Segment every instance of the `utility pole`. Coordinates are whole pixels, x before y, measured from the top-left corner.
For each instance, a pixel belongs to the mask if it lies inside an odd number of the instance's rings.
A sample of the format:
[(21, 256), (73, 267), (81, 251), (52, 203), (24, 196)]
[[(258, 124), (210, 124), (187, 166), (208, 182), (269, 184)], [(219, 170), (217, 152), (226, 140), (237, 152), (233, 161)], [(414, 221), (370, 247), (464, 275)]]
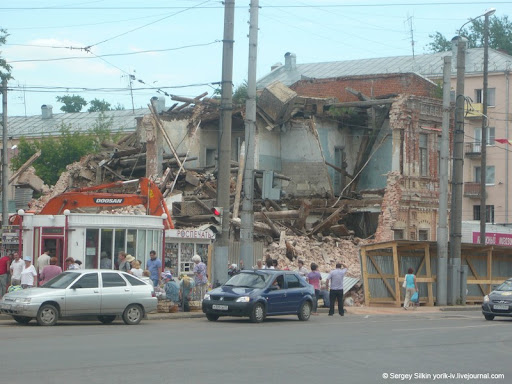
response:
[(452, 184), (450, 227), (450, 254), (448, 280), (449, 280), (448, 291), (448, 304), (455, 305), (460, 294), (460, 277), (461, 255), (462, 209), (463, 177), (463, 155), (464, 133), (464, 106), (465, 102), (464, 91), (465, 64), (466, 46), (466, 39), (460, 35), (460, 29), (457, 39), (457, 70), (456, 93), (455, 128), (453, 143)]
[(487, 103), (488, 81), (488, 62), (489, 28), (489, 16), (495, 11), (489, 12), (489, 11), (485, 13), (484, 26), (484, 55), (483, 78), (482, 100), (483, 106), (483, 110), (481, 134), (481, 169), (480, 192), (481, 193), (480, 200), (480, 244), (485, 245), (486, 243), (486, 220), (487, 216), (486, 201), (486, 155), (487, 133), (488, 118), (487, 117)]
[(250, 4), (249, 50), (247, 95), (246, 108), (245, 133), (245, 141), (247, 149), (244, 176), (244, 192), (242, 205), (240, 238), (241, 242), (240, 255), (245, 267), (248, 268), (254, 264), (254, 244), (253, 240), (254, 224), (253, 199), (254, 183), (255, 137), (256, 139), (256, 77), (257, 61), (258, 27), (259, 0), (252, 0)]
[(220, 112), (220, 119), (218, 145), (219, 150), (218, 163), (217, 194), (217, 206), (222, 207), (224, 212), (222, 223), (222, 230), (216, 241), (213, 264), (213, 277), (214, 285), (222, 284), (226, 282), (228, 277), (227, 271), (228, 265), (230, 217), (229, 213), (230, 209), (230, 182), (231, 176), (230, 172), (231, 150), (232, 108), (232, 91), (233, 87), (232, 83), (233, 63), (234, 25), (235, 0), (225, 0), (223, 49), (222, 70), (222, 86)]
[(440, 192), (439, 203), (439, 218), (437, 236), (437, 253), (438, 257), (437, 270), (437, 284), (436, 305), (444, 307), (447, 303), (447, 279), (448, 237), (447, 222), (448, 200), (448, 178), (449, 156), (449, 144), (450, 112), (450, 89), (451, 67), (451, 56), (445, 56), (443, 70), (443, 103), (442, 130), (440, 150), (440, 164), (439, 168), (440, 172), (439, 179)]
[(2, 138), (2, 228), (8, 225), (8, 162), (7, 143), (8, 139), (7, 124), (7, 79), (2, 79), (2, 110), (3, 118), (2, 125), (3, 123)]

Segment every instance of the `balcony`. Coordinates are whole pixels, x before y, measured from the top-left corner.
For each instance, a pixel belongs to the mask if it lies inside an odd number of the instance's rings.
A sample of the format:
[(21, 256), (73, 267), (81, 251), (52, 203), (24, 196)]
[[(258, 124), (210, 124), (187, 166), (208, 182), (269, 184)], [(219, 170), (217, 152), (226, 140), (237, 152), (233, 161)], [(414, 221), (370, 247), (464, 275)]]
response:
[(479, 199), (481, 195), (480, 190), (480, 183), (476, 182), (465, 182), (464, 185), (464, 197), (474, 198), (478, 198)]
[(483, 104), (481, 103), (472, 103), (465, 111), (465, 118), (470, 119), (481, 119), (483, 116)]
[(479, 142), (466, 142), (465, 144), (464, 142), (465, 148), (464, 152), (465, 156), (465, 157), (472, 158), (480, 158), (481, 156), (481, 143)]

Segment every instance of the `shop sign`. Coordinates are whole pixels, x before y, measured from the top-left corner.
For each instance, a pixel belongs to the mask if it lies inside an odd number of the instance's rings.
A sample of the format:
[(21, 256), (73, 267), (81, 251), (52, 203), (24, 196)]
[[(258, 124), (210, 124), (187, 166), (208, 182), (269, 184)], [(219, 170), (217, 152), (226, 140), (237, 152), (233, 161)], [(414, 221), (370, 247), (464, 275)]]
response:
[(211, 231), (207, 230), (196, 230), (192, 229), (188, 230), (184, 229), (172, 230), (166, 230), (166, 237), (177, 238), (190, 239), (194, 239), (215, 240), (215, 235)]
[[(512, 246), (512, 234), (500, 233), (490, 233), (486, 232), (486, 236), (485, 241), (486, 245), (508, 246)], [(473, 232), (473, 244), (480, 244), (480, 232)]]
[(14, 233), (4, 232), (2, 235), (2, 243), (5, 244), (18, 244), (19, 242), (19, 238), (18, 233)]

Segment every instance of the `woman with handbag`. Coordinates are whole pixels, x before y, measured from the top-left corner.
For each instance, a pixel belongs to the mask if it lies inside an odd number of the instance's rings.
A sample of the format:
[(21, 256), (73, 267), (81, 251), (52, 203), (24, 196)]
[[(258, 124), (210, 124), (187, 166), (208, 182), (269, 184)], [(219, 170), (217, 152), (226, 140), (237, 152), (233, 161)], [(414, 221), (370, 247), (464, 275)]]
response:
[(411, 300), (412, 295), (417, 291), (416, 277), (413, 272), (415, 271), (411, 268), (410, 269), (409, 267), (408, 272), (405, 276), (404, 284), (406, 291), (404, 303), (403, 307), (406, 311), (409, 307), (409, 304)]

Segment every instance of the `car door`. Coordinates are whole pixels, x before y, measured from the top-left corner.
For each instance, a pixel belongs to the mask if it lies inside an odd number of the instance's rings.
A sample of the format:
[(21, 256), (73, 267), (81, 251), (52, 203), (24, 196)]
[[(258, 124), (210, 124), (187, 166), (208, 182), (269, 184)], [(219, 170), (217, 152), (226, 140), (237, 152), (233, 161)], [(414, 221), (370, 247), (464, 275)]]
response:
[(303, 289), (299, 280), (299, 276), (289, 273), (291, 274), (285, 274), (286, 292), (286, 298), (285, 307), (287, 312), (292, 313), (298, 313), (300, 305), (303, 299)]
[[(266, 292), (265, 297), (267, 301), (267, 314), (269, 315), (273, 314), (286, 313), (286, 292), (284, 280), (284, 276), (281, 274), (275, 277)], [(271, 286), (277, 286), (279, 289), (272, 289)]]
[(83, 274), (83, 275), (66, 289), (65, 300), (65, 316), (88, 315), (100, 314), (100, 304), (101, 298), (99, 286), (98, 276), (97, 272)]
[(128, 304), (132, 303), (132, 287), (122, 278), (118, 272), (101, 272), (102, 287), (101, 290), (101, 314), (121, 314)]

